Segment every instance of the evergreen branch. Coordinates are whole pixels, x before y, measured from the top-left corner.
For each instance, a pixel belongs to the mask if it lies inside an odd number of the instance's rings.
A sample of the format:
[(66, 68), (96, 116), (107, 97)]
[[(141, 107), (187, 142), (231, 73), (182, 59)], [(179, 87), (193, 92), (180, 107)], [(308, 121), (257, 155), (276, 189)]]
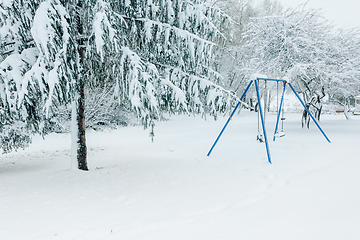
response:
[[(183, 71), (181, 71), (184, 75), (188, 77), (191, 77), (198, 78), (196, 79), (205, 83), (209, 86), (211, 86), (218, 90), (219, 90), (224, 93), (227, 94), (233, 99), (239, 102), (241, 102), (242, 105), (249, 109), (253, 108), (246, 103), (242, 101), (240, 101), (240, 98), (233, 93), (233, 92), (222, 87), (210, 81), (207, 77), (199, 75), (199, 76), (194, 75)], [(151, 63), (157, 66), (173, 70), (178, 69), (180, 69), (179, 68), (168, 65), (166, 65), (159, 63)], [(146, 61), (142, 59), (142, 60), (146, 62)]]

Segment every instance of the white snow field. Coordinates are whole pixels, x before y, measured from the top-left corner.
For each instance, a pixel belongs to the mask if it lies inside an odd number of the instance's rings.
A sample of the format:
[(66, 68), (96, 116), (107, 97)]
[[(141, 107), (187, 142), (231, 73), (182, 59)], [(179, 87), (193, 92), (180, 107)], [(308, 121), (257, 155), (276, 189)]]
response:
[[(100, 132), (89, 131), (87, 135), (89, 172), (70, 170), (70, 134), (51, 134), (44, 139), (36, 137), (28, 149), (1, 156), (0, 165), (0, 240), (95, 239), (134, 240), (320, 240), (360, 240), (360, 117), (353, 116), (348, 122), (342, 115), (323, 115), (320, 124), (333, 143), (329, 144), (313, 123), (309, 129), (301, 129), (300, 114), (287, 114), (285, 124), (286, 136), (269, 143), (273, 164), (268, 164), (264, 145), (256, 141), (257, 117), (255, 113), (242, 110), (241, 114), (234, 117), (210, 157), (206, 155), (225, 122), (227, 118), (221, 117), (216, 121), (197, 117), (179, 116), (171, 117), (169, 121), (156, 123), (154, 144), (148, 136), (149, 131), (139, 127), (130, 127)], [(274, 129), (276, 115), (267, 114), (267, 132), (271, 140)]]

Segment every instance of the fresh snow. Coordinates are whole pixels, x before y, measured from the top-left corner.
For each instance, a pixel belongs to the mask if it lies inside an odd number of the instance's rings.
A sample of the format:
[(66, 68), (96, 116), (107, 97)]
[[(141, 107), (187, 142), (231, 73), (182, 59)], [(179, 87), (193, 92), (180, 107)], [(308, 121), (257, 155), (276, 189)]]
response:
[[(227, 118), (220, 116), (218, 121), (185, 116), (173, 116), (167, 121), (157, 123), (154, 144), (142, 127), (130, 127), (100, 132), (87, 131), (89, 171), (70, 170), (71, 134), (52, 134), (46, 137), (46, 141), (39, 137), (35, 138), (30, 148), (1, 156), (0, 165), (0, 239), (25, 240), (71, 239), (178, 240), (190, 239), (223, 240), (239, 239), (254, 240), (320, 240), (359, 239), (360, 209), (359, 205), (360, 163), (359, 137), (360, 133), (360, 116), (354, 116), (348, 121), (341, 115), (322, 115), (321, 126), (333, 143), (328, 143), (313, 123), (309, 129), (301, 129), (301, 114), (287, 114), (285, 124), (286, 136), (270, 143), (273, 165), (268, 164), (264, 145), (256, 142), (257, 124), (257, 114), (243, 110), (240, 115), (235, 115), (210, 157), (206, 155)], [(276, 114), (267, 114), (267, 127), (270, 140), (275, 124)]]

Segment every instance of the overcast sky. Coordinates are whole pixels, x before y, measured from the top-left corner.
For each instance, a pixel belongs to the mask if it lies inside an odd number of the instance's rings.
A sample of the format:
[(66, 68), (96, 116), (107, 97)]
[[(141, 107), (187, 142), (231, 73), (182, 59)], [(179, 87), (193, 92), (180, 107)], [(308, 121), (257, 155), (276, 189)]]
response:
[[(322, 8), (324, 17), (329, 20), (334, 21), (337, 27), (346, 28), (360, 27), (360, 0), (308, 0), (308, 6), (315, 8)], [(307, 0), (279, 0), (284, 6), (288, 6), (295, 7), (299, 5), (307, 2)]]

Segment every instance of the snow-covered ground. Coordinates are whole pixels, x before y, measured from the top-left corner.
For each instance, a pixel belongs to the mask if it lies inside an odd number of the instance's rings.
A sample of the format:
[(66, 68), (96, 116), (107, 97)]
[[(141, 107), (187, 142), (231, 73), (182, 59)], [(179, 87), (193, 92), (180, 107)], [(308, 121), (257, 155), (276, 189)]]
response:
[[(157, 124), (153, 144), (148, 136), (149, 132), (141, 127), (132, 127), (87, 133), (89, 172), (70, 171), (70, 134), (52, 134), (44, 141), (40, 138), (35, 138), (30, 148), (6, 155), (2, 155), (0, 161), (0, 239), (9, 240), (55, 239), (178, 240), (253, 240), (322, 240), (360, 240), (360, 150), (359, 146), (360, 128), (360, 116), (348, 121), (341, 115), (322, 115), (321, 126), (333, 143), (329, 144), (313, 123), (310, 130), (301, 128), (299, 114), (288, 114), (285, 123), (286, 136), (270, 143), (273, 165), (268, 164), (264, 145), (256, 142), (257, 122), (256, 114), (244, 111), (233, 119), (210, 157), (205, 156), (225, 122), (226, 118), (204, 120), (197, 117), (177, 116)], [(275, 115), (267, 114), (267, 129), (270, 138), (274, 129)]]

